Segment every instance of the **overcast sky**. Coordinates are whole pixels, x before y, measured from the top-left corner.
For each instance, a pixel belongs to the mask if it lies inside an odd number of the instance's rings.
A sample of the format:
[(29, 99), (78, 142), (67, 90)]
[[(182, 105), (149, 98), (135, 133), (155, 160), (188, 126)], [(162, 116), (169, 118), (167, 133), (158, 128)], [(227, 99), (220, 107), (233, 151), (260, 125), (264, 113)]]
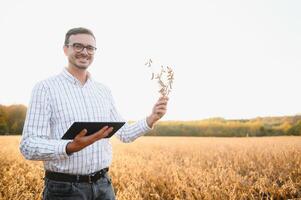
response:
[(1, 68), (0, 87), (0, 103), (5, 105), (17, 103), (28, 105), (32, 88), (39, 81), (61, 72), (67, 62), (62, 50), (65, 33), (71, 28), (80, 26), (89, 28), (95, 33), (98, 50), (93, 64), (89, 69), (95, 79), (110, 87), (120, 112), (127, 120), (137, 120), (149, 114), (153, 105), (158, 97), (157, 83), (150, 80), (151, 76), (150, 70), (143, 64), (151, 57), (155, 66), (172, 66), (175, 74), (174, 87), (170, 97), (169, 109), (164, 120), (186, 120), (216, 117), (232, 118), (251, 118), (259, 116), (292, 115), (301, 113), (301, 11), (301, 1), (258, 0), (248, 1), (231, 0), (207, 1), (196, 0), (174, 1), (155, 0), (149, 1), (138, 0), (116, 1), (75, 1), (21, 1), (11, 0), (0, 3), (0, 21), (1, 33), (0, 42)]

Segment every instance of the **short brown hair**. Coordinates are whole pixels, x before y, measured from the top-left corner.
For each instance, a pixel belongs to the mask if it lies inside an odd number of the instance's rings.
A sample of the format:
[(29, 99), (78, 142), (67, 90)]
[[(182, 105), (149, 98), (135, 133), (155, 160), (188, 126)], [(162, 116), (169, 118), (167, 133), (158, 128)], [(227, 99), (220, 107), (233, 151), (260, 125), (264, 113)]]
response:
[(92, 36), (93, 36), (94, 39), (96, 40), (96, 39), (92, 31), (86, 28), (80, 27), (76, 28), (73, 28), (68, 31), (65, 36), (65, 38), (64, 45), (68, 45), (70, 36), (72, 35), (81, 34), (88, 34)]

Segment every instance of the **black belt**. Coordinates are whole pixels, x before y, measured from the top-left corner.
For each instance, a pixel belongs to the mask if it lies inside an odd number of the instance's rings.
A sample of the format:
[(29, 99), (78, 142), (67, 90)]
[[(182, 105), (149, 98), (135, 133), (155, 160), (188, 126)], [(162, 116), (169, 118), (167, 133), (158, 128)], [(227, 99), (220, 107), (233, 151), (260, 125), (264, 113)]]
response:
[(105, 175), (109, 170), (109, 168), (105, 168), (101, 170), (89, 175), (75, 175), (62, 173), (56, 172), (46, 171), (45, 173), (45, 177), (51, 180), (57, 181), (70, 182), (84, 182), (91, 183), (95, 182)]

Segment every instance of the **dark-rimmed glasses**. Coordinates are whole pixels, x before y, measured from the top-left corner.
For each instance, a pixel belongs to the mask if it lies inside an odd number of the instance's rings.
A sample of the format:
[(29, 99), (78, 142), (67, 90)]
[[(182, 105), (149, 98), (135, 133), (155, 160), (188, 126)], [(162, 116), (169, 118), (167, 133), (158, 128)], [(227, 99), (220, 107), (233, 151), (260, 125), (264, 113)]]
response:
[(91, 55), (93, 55), (97, 49), (98, 48), (91, 46), (93, 45), (88, 45), (86, 46), (80, 43), (74, 43), (72, 44), (68, 44), (65, 46), (72, 46), (74, 51), (79, 53), (83, 51), (85, 48), (87, 52), (87, 53)]

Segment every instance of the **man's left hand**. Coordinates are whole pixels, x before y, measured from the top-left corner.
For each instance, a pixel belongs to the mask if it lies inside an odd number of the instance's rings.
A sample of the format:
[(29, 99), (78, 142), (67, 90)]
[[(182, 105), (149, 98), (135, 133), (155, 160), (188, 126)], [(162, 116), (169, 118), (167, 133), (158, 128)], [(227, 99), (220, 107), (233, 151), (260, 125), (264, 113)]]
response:
[(155, 123), (164, 116), (167, 110), (167, 105), (169, 98), (167, 96), (163, 96), (161, 97), (160, 97), (156, 104), (154, 106), (152, 110), (152, 111), (151, 115), (147, 117), (147, 122), (148, 126), (152, 128)]

